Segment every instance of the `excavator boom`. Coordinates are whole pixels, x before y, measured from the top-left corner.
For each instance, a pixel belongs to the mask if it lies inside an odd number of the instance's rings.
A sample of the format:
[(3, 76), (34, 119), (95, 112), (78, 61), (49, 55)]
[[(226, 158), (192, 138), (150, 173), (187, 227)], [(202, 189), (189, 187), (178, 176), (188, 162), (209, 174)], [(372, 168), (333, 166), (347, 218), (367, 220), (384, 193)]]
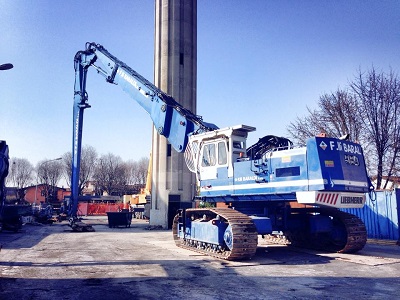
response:
[(74, 127), (73, 132), (72, 168), (71, 189), (72, 205), (69, 214), (76, 218), (78, 193), (80, 161), (84, 110), (91, 107), (88, 102), (86, 87), (87, 71), (92, 67), (101, 75), (105, 77), (107, 82), (118, 85), (134, 99), (150, 116), (158, 133), (167, 138), (169, 142), (176, 151), (181, 152), (185, 151), (188, 141), (190, 135), (214, 130), (218, 128), (215, 124), (204, 122), (201, 116), (196, 115), (182, 106), (173, 98), (162, 91), (127, 65), (108, 52), (104, 47), (95, 43), (87, 43), (85, 50), (77, 52), (74, 59), (75, 69), (74, 103), (73, 112)]

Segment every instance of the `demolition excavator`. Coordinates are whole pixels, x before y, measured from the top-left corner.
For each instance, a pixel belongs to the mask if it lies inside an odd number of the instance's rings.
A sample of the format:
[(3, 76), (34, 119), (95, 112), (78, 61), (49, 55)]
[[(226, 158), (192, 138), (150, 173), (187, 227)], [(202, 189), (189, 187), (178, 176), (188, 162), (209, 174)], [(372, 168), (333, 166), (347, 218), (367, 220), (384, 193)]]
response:
[(183, 153), (188, 169), (195, 173), (199, 192), (194, 200), (205, 208), (192, 208), (179, 211), (173, 220), (173, 236), (178, 246), (227, 260), (237, 260), (250, 258), (255, 254), (259, 235), (270, 241), (345, 253), (353, 253), (363, 248), (367, 238), (365, 225), (359, 218), (339, 209), (346, 208), (361, 208), (365, 203), (367, 194), (372, 188), (367, 173), (362, 149), (359, 144), (343, 139), (322, 136), (310, 137), (304, 147), (294, 147), (291, 141), (285, 138), (269, 135), (259, 139), (257, 143), (248, 147), (246, 143), (248, 134), (255, 131), (256, 127), (241, 125), (224, 128), (203, 121), (202, 117), (194, 114), (111, 54), (103, 46), (87, 42), (85, 50), (77, 52), (75, 59), (75, 88), (73, 113), (72, 198), (69, 214), (76, 218), (82, 133), (83, 111), (89, 107), (86, 86), (87, 71), (92, 67), (110, 83), (118, 85), (143, 107), (150, 116), (159, 134), (164, 136), (176, 151)]

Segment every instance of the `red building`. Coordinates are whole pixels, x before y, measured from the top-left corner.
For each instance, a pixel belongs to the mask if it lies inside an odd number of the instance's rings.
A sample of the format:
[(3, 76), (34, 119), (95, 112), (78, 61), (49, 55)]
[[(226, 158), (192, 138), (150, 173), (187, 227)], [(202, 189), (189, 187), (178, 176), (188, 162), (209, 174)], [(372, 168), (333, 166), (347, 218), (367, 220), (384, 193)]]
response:
[[(36, 200), (36, 204), (38, 204), (46, 202), (46, 196), (47, 194), (46, 185), (42, 184), (31, 186), (25, 188), (25, 195), (24, 199), (31, 204), (35, 203), (35, 198)], [(50, 186), (48, 189), (49, 193), (47, 197), (49, 203), (53, 204), (57, 204), (63, 201), (65, 196), (69, 196), (71, 194), (70, 189), (68, 189)], [(36, 197), (35, 196), (36, 193)]]

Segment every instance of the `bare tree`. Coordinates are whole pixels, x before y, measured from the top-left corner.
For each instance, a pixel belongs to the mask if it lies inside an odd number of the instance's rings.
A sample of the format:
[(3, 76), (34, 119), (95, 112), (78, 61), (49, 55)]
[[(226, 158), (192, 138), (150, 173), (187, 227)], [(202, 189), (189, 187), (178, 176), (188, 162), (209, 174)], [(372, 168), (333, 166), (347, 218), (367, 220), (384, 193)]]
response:
[[(87, 184), (93, 177), (96, 165), (97, 158), (98, 156), (97, 152), (94, 147), (87, 145), (83, 147), (82, 146), (81, 157), (78, 192), (81, 196), (84, 189)], [(72, 161), (72, 152), (68, 152), (63, 155), (63, 173), (69, 187), (71, 187)]]
[(313, 111), (308, 109), (309, 114), (304, 118), (298, 118), (288, 126), (288, 130), (291, 135), (299, 144), (303, 144), (307, 138), (319, 132), (324, 132), (331, 136), (338, 137), (345, 134), (349, 134), (352, 140), (358, 141), (363, 147), (369, 173), (376, 175), (376, 189), (386, 188), (387, 180), (383, 181), (384, 177), (398, 176), (400, 172), (399, 158), (400, 150), (400, 81), (397, 75), (392, 71), (388, 73), (377, 73), (373, 67), (370, 71), (364, 73), (360, 71), (355, 79), (349, 85), (349, 90), (339, 90), (332, 94), (320, 97), (317, 109)]
[(24, 188), (32, 184), (33, 177), (33, 173), (34, 169), (32, 164), (28, 160), (24, 158), (11, 158), (10, 163), (9, 174), (6, 180), (8, 185), (12, 185), (12, 186), (17, 188), (16, 195), (18, 201), (24, 198)]
[(45, 161), (40, 161), (37, 165), (36, 169), (38, 181), (38, 183), (42, 184), (42, 188), (41, 193), (43, 193), (45, 197), (46, 201), (48, 201), (56, 197), (56, 187), (58, 183), (62, 176), (62, 163), (57, 160), (43, 160)]
[(382, 185), (383, 176), (390, 177), (399, 173), (399, 167), (397, 163), (399, 157), (400, 143), (400, 82), (398, 77), (392, 70), (388, 73), (377, 73), (374, 67), (371, 70), (365, 73), (360, 72), (353, 82), (351, 83), (351, 87), (358, 100), (358, 104), (360, 117), (363, 127), (363, 145), (371, 156), (370, 167), (376, 175), (377, 188), (386, 188), (388, 180)]
[(140, 184), (146, 184), (147, 175), (149, 166), (149, 158), (145, 157), (142, 157), (137, 164), (138, 166), (137, 176), (138, 180), (137, 182)]
[(304, 145), (307, 138), (314, 136), (320, 133), (325, 133), (329, 136), (338, 137), (349, 133), (351, 140), (359, 141), (360, 137), (361, 124), (360, 123), (356, 100), (351, 93), (346, 90), (339, 89), (335, 92), (330, 94), (325, 94), (320, 97), (318, 104), (319, 110), (312, 110), (307, 107), (309, 114), (304, 118), (298, 118), (288, 126), (288, 130), (292, 138), (297, 144)]
[(142, 185), (146, 183), (147, 175), (149, 164), (149, 158), (145, 157), (144, 157), (137, 161), (128, 161), (126, 164), (128, 171), (128, 179), (129, 177), (128, 183), (132, 185), (138, 184)]
[(63, 154), (62, 157), (63, 172), (62, 173), (68, 187), (71, 187), (72, 169), (72, 152), (70, 151)]
[(137, 162), (132, 160), (130, 160), (125, 163), (126, 167), (127, 175), (127, 184), (129, 185), (133, 185), (137, 183)]
[(126, 186), (128, 181), (128, 175), (127, 168), (125, 164), (120, 157), (110, 153), (106, 155), (103, 155), (98, 159), (94, 173), (94, 177), (96, 184), (96, 193), (101, 195), (105, 191), (108, 195), (117, 194), (123, 194), (123, 190)]

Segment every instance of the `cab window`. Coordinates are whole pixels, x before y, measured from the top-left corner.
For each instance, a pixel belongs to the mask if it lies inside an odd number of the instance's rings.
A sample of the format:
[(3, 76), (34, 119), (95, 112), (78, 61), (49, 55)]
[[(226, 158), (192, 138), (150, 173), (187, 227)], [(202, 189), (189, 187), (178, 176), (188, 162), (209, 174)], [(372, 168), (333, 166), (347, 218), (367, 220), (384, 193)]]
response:
[(203, 147), (202, 166), (205, 167), (210, 166), (214, 166), (216, 163), (216, 149), (215, 144), (208, 144)]
[(218, 163), (219, 165), (223, 165), (227, 164), (227, 156), (226, 143), (224, 142), (219, 142), (218, 145)]

